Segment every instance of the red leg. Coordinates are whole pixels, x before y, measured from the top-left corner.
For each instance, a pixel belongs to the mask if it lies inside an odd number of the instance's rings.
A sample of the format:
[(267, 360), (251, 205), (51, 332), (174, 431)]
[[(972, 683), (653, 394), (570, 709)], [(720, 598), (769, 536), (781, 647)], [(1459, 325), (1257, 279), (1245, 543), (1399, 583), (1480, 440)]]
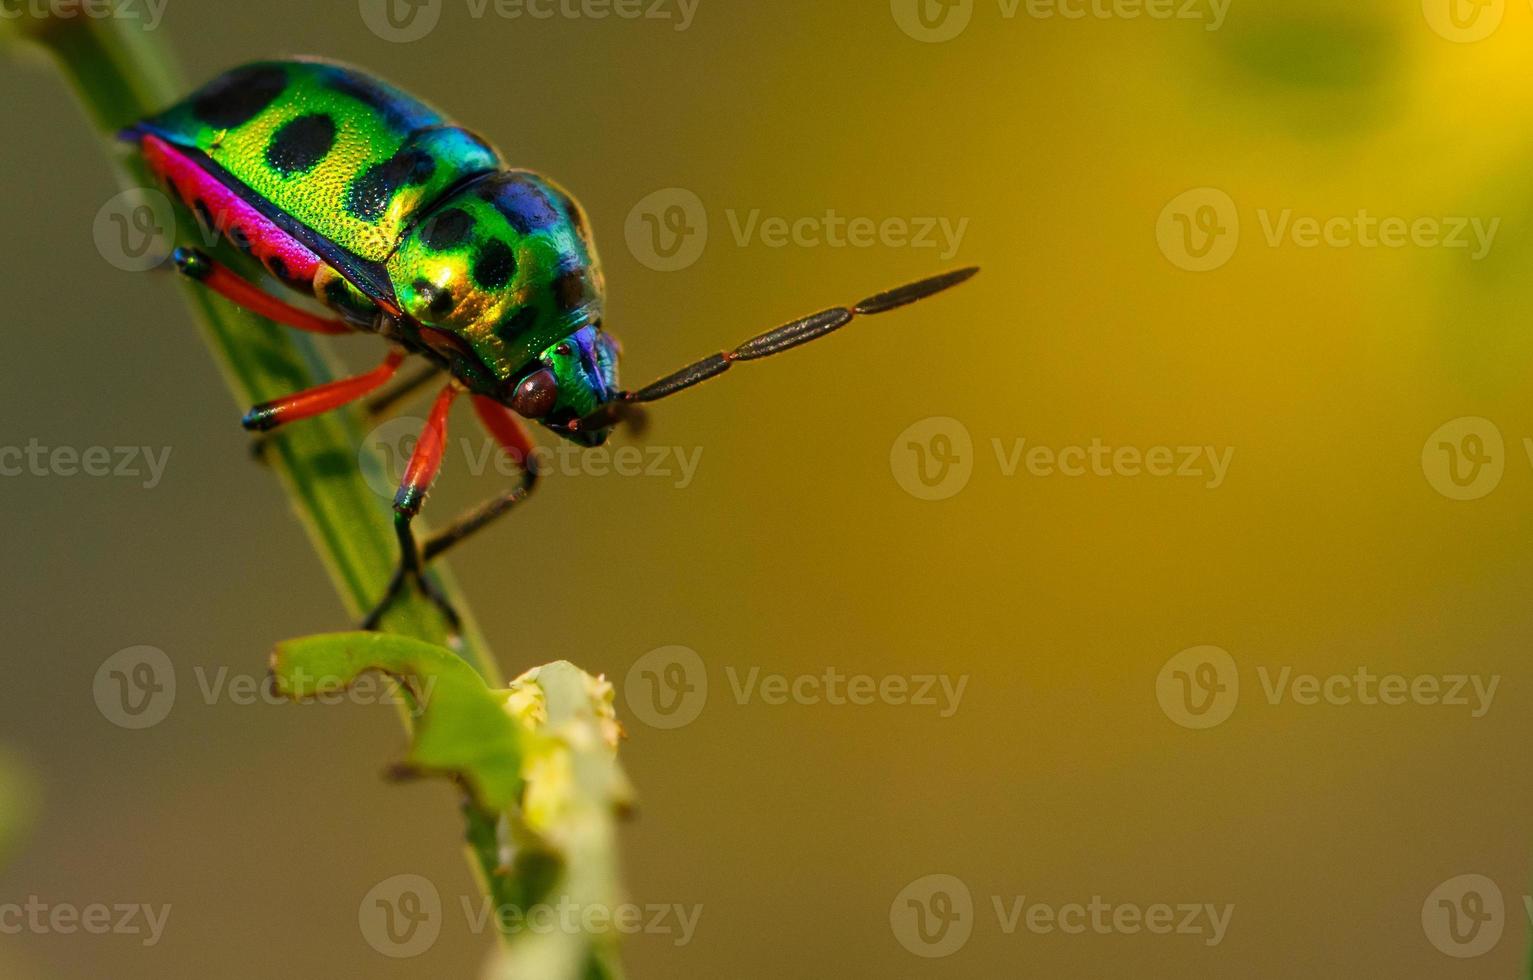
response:
[(295, 329), (318, 334), (335, 335), (354, 333), (354, 328), (340, 320), (321, 317), (287, 303), (263, 290), (200, 252), (183, 248), (176, 251), (175, 260), (180, 272), (195, 281), (199, 282), (238, 305), (254, 313)]
[(446, 426), (448, 415), (458, 393), (457, 386), (449, 384), (437, 397), (395, 497), (395, 528), (401, 551), (400, 563), (382, 599), (364, 621), (361, 628), (368, 630), (376, 629), (383, 616), (407, 583), (414, 583), (440, 610), (455, 634), (460, 626), (458, 614), (424, 573), (422, 556), (411, 526), (440, 470), (446, 444)]
[(500, 403), (487, 398), (474, 396), (473, 406), (483, 426), (514, 459), (522, 471), (522, 478), (514, 488), (460, 515), (450, 526), (427, 541), (423, 553), (428, 562), (497, 519), (529, 496), (535, 487), (538, 475), (536, 461), (532, 456), (534, 445), (519, 417)]
[(393, 376), (406, 356), (405, 352), (395, 349), (380, 367), (370, 372), (350, 378), (339, 380), (253, 407), (245, 416), (242, 423), (247, 430), (266, 431), (288, 423), (312, 417), (341, 407), (365, 396), (384, 384)]
[(459, 390), (449, 383), (437, 397), (407, 468), (395, 499), (395, 511), (408, 519), (418, 514), (426, 496), (435, 480), (440, 468), (446, 443), (446, 425), (448, 414)]

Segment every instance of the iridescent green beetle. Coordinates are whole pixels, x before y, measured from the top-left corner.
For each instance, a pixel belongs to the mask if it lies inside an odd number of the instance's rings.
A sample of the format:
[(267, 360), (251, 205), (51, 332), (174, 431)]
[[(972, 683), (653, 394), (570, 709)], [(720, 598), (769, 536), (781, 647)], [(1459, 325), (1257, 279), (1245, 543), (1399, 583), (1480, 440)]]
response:
[(827, 334), (853, 319), (906, 305), (967, 280), (977, 269), (951, 272), (786, 324), (729, 351), (712, 355), (636, 392), (618, 388), (618, 346), (603, 329), (603, 279), (584, 213), (574, 199), (546, 177), (509, 167), (487, 142), (401, 91), (353, 67), (315, 59), (252, 63), (225, 73), (174, 106), (123, 131), (167, 188), (208, 229), (251, 257), (275, 280), (318, 302), (326, 314), (291, 305), (199, 251), (177, 249), (178, 269), (246, 308), (292, 327), (325, 334), (373, 332), (391, 342), (390, 354), (379, 369), (252, 408), (243, 421), (247, 430), (264, 431), (363, 399), (391, 380), (407, 356), (421, 356), (429, 368), (371, 402), (379, 412), (442, 371), (447, 374), (394, 502), (402, 559), (387, 594), (363, 625), (373, 628), (397, 592), (411, 582), (435, 599), (452, 622), (457, 617), (422, 573), (426, 563), (527, 498), (537, 479), (530, 464), (516, 488), (468, 512), (421, 547), (410, 529), (441, 464), (449, 408), (458, 394), (468, 393), (485, 428), (519, 461), (529, 461), (533, 444), (518, 419), (528, 419), (584, 446), (600, 445), (632, 404), (659, 400), (723, 372), (735, 361), (764, 357)]

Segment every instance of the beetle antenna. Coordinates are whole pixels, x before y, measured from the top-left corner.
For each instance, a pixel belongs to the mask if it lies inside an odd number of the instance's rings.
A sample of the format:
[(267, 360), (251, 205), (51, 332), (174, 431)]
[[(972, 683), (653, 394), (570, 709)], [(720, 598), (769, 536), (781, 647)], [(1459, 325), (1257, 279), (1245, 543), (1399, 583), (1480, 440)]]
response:
[(979, 267), (967, 267), (925, 279), (876, 294), (850, 307), (835, 307), (791, 322), (760, 335), (732, 349), (706, 357), (636, 391), (621, 391), (617, 401), (592, 416), (569, 423), (568, 428), (573, 431), (610, 426), (621, 418), (627, 406), (661, 400), (724, 373), (736, 362), (760, 359), (777, 354), (834, 332), (858, 317), (884, 313), (925, 299), (965, 282), (979, 272)]

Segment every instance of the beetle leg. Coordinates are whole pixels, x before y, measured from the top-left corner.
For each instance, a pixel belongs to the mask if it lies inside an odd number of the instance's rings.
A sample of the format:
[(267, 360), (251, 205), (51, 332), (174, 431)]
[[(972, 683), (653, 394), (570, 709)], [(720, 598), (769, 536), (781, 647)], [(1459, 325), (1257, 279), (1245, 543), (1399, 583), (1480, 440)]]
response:
[[(439, 365), (429, 364), (415, 373), (400, 379), (365, 403), (363, 408), (365, 421), (372, 422), (387, 415), (392, 408), (438, 376), (442, 369)], [(256, 459), (264, 462), (266, 452), (275, 436), (270, 433), (254, 436), (250, 444), (251, 455)]]
[(252, 407), (243, 418), (242, 425), (249, 431), (267, 431), (286, 424), (315, 416), (344, 406), (366, 396), (384, 384), (395, 374), (407, 354), (402, 350), (394, 349), (379, 368), (361, 375), (328, 383)]
[(446, 444), (446, 425), (449, 412), (459, 390), (456, 385), (450, 384), (438, 395), (407, 467), (394, 501), (395, 527), (400, 546), (400, 563), (382, 599), (361, 624), (364, 630), (375, 630), (383, 616), (407, 584), (414, 584), (439, 608), (454, 634), (460, 630), (460, 620), (456, 611), (424, 573), (424, 563), (411, 526), (440, 470)]
[(521, 471), (521, 478), (514, 488), (462, 513), (450, 526), (428, 539), (423, 548), (423, 558), (428, 563), (455, 545), (471, 536), (505, 514), (530, 496), (538, 480), (537, 462), (532, 456), (533, 444), (524, 426), (516, 415), (499, 403), (487, 398), (475, 396), (471, 401), (480, 421), (506, 452), (515, 460)]
[(189, 279), (203, 284), (242, 308), (292, 328), (318, 334), (335, 335), (355, 333), (354, 328), (340, 320), (321, 317), (289, 304), (265, 291), (199, 251), (186, 248), (177, 248), (173, 256), (178, 271)]

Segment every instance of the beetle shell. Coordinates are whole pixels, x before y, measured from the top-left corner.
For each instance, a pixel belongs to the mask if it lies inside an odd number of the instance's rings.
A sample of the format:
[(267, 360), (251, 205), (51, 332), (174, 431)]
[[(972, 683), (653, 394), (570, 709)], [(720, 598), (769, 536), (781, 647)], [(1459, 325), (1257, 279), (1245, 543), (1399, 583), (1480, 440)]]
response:
[(223, 74), (176, 105), (140, 124), (140, 128), (174, 145), (198, 151), (249, 190), (329, 242), (368, 262), (384, 262), (421, 208), (467, 178), (494, 171), (503, 165), (497, 153), (477, 136), (449, 124), (440, 113), (395, 88), (354, 69), (320, 61), (300, 60), (249, 64)]

